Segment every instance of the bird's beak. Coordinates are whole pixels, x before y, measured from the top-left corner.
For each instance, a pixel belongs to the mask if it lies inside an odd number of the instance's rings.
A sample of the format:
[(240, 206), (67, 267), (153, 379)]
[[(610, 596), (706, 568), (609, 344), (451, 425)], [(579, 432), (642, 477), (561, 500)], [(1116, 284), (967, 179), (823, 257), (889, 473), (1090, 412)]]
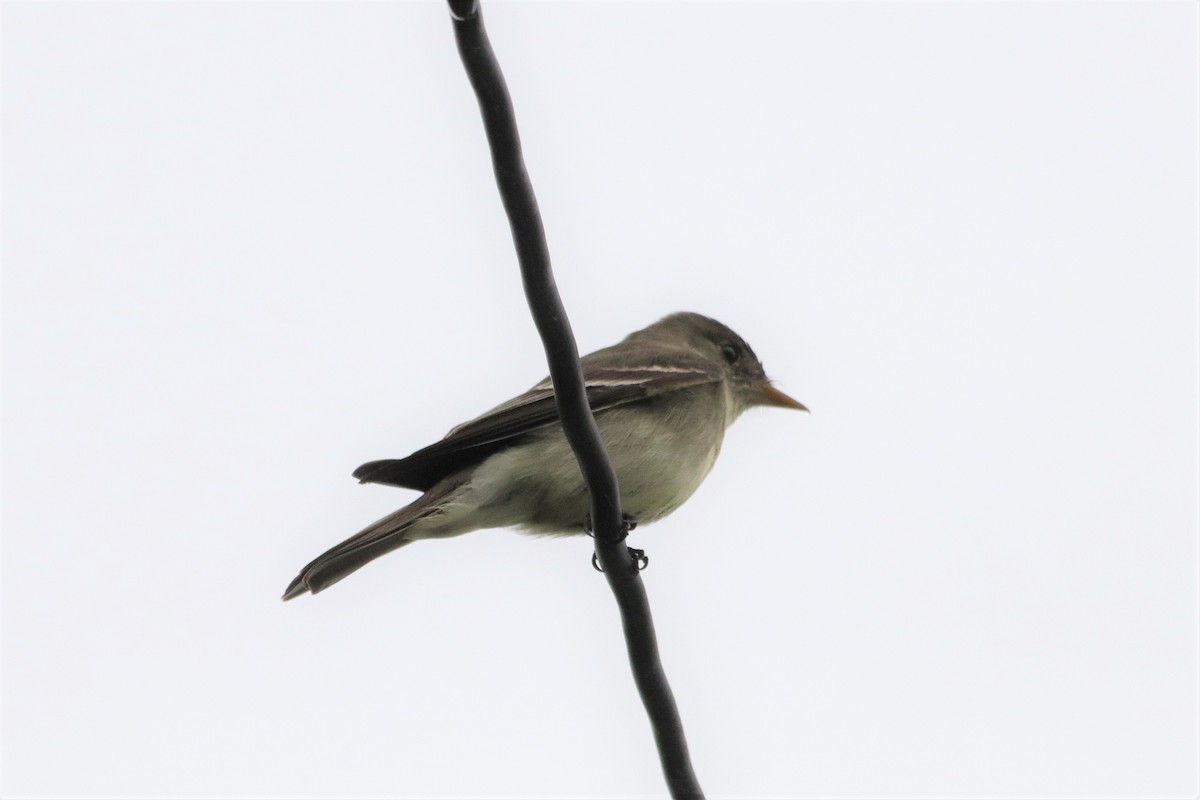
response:
[(764, 382), (759, 386), (760, 404), (764, 405), (795, 409), (807, 412), (810, 410), (801, 403), (792, 398), (768, 383)]

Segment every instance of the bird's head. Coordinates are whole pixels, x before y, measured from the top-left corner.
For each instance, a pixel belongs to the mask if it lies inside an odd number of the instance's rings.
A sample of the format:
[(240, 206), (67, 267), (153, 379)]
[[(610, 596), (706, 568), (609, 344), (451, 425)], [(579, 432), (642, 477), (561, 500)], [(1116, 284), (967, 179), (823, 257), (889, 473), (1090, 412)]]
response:
[(707, 361), (721, 366), (738, 414), (749, 408), (757, 406), (771, 406), (808, 411), (805, 406), (773, 386), (756, 354), (747, 342), (733, 330), (716, 320), (693, 312), (680, 312), (666, 317), (644, 330), (666, 338), (678, 339), (678, 345), (694, 353), (698, 352)]

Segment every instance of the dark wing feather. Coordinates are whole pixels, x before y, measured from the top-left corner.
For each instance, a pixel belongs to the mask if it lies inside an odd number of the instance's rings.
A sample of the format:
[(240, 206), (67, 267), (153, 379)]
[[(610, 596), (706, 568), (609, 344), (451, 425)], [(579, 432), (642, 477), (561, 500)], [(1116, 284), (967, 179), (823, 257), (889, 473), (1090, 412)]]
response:
[[(364, 483), (376, 483), (427, 491), (447, 475), (478, 463), (509, 445), (514, 439), (546, 425), (557, 423), (558, 415), (554, 394), (548, 378), (527, 392), (450, 431), (444, 439), (405, 458), (368, 462), (354, 471), (353, 476)], [(683, 362), (626, 369), (608, 368), (585, 369), (586, 390), (589, 403), (593, 413), (663, 393), (715, 382), (721, 379), (719, 368), (698, 359)]]

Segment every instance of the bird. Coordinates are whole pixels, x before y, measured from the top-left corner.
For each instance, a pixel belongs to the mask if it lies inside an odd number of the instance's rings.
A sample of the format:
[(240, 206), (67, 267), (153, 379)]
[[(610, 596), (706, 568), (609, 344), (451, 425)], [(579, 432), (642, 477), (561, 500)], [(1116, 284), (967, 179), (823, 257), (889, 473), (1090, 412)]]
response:
[[(752, 406), (770, 406), (808, 411), (807, 407), (775, 388), (750, 345), (726, 325), (696, 312), (677, 312), (580, 359), (588, 401), (618, 480), (623, 511), (631, 524), (646, 525), (668, 516), (695, 492), (715, 464), (727, 427)], [(352, 473), (359, 481), (417, 490), (423, 493), (410, 504), (386, 516), (310, 561), (287, 587), (282, 600), (322, 591), (380, 556), (420, 540), (453, 537), (479, 529), (513, 527), (534, 535), (569, 535), (589, 532), (590, 500), (582, 474), (559, 421), (553, 386), (548, 377), (527, 391), (450, 430), (442, 440), (402, 458), (366, 462)]]

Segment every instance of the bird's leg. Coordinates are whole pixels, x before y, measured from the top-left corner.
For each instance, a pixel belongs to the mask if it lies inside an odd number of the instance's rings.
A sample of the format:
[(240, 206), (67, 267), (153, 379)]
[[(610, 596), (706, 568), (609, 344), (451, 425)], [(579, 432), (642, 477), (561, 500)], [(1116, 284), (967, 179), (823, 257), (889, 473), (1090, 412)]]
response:
[[(624, 540), (629, 532), (636, 529), (638, 523), (636, 516), (623, 512), (622, 517), (622, 531), (621, 540)], [(590, 512), (585, 515), (583, 526), (584, 533), (590, 537), (594, 537)]]

